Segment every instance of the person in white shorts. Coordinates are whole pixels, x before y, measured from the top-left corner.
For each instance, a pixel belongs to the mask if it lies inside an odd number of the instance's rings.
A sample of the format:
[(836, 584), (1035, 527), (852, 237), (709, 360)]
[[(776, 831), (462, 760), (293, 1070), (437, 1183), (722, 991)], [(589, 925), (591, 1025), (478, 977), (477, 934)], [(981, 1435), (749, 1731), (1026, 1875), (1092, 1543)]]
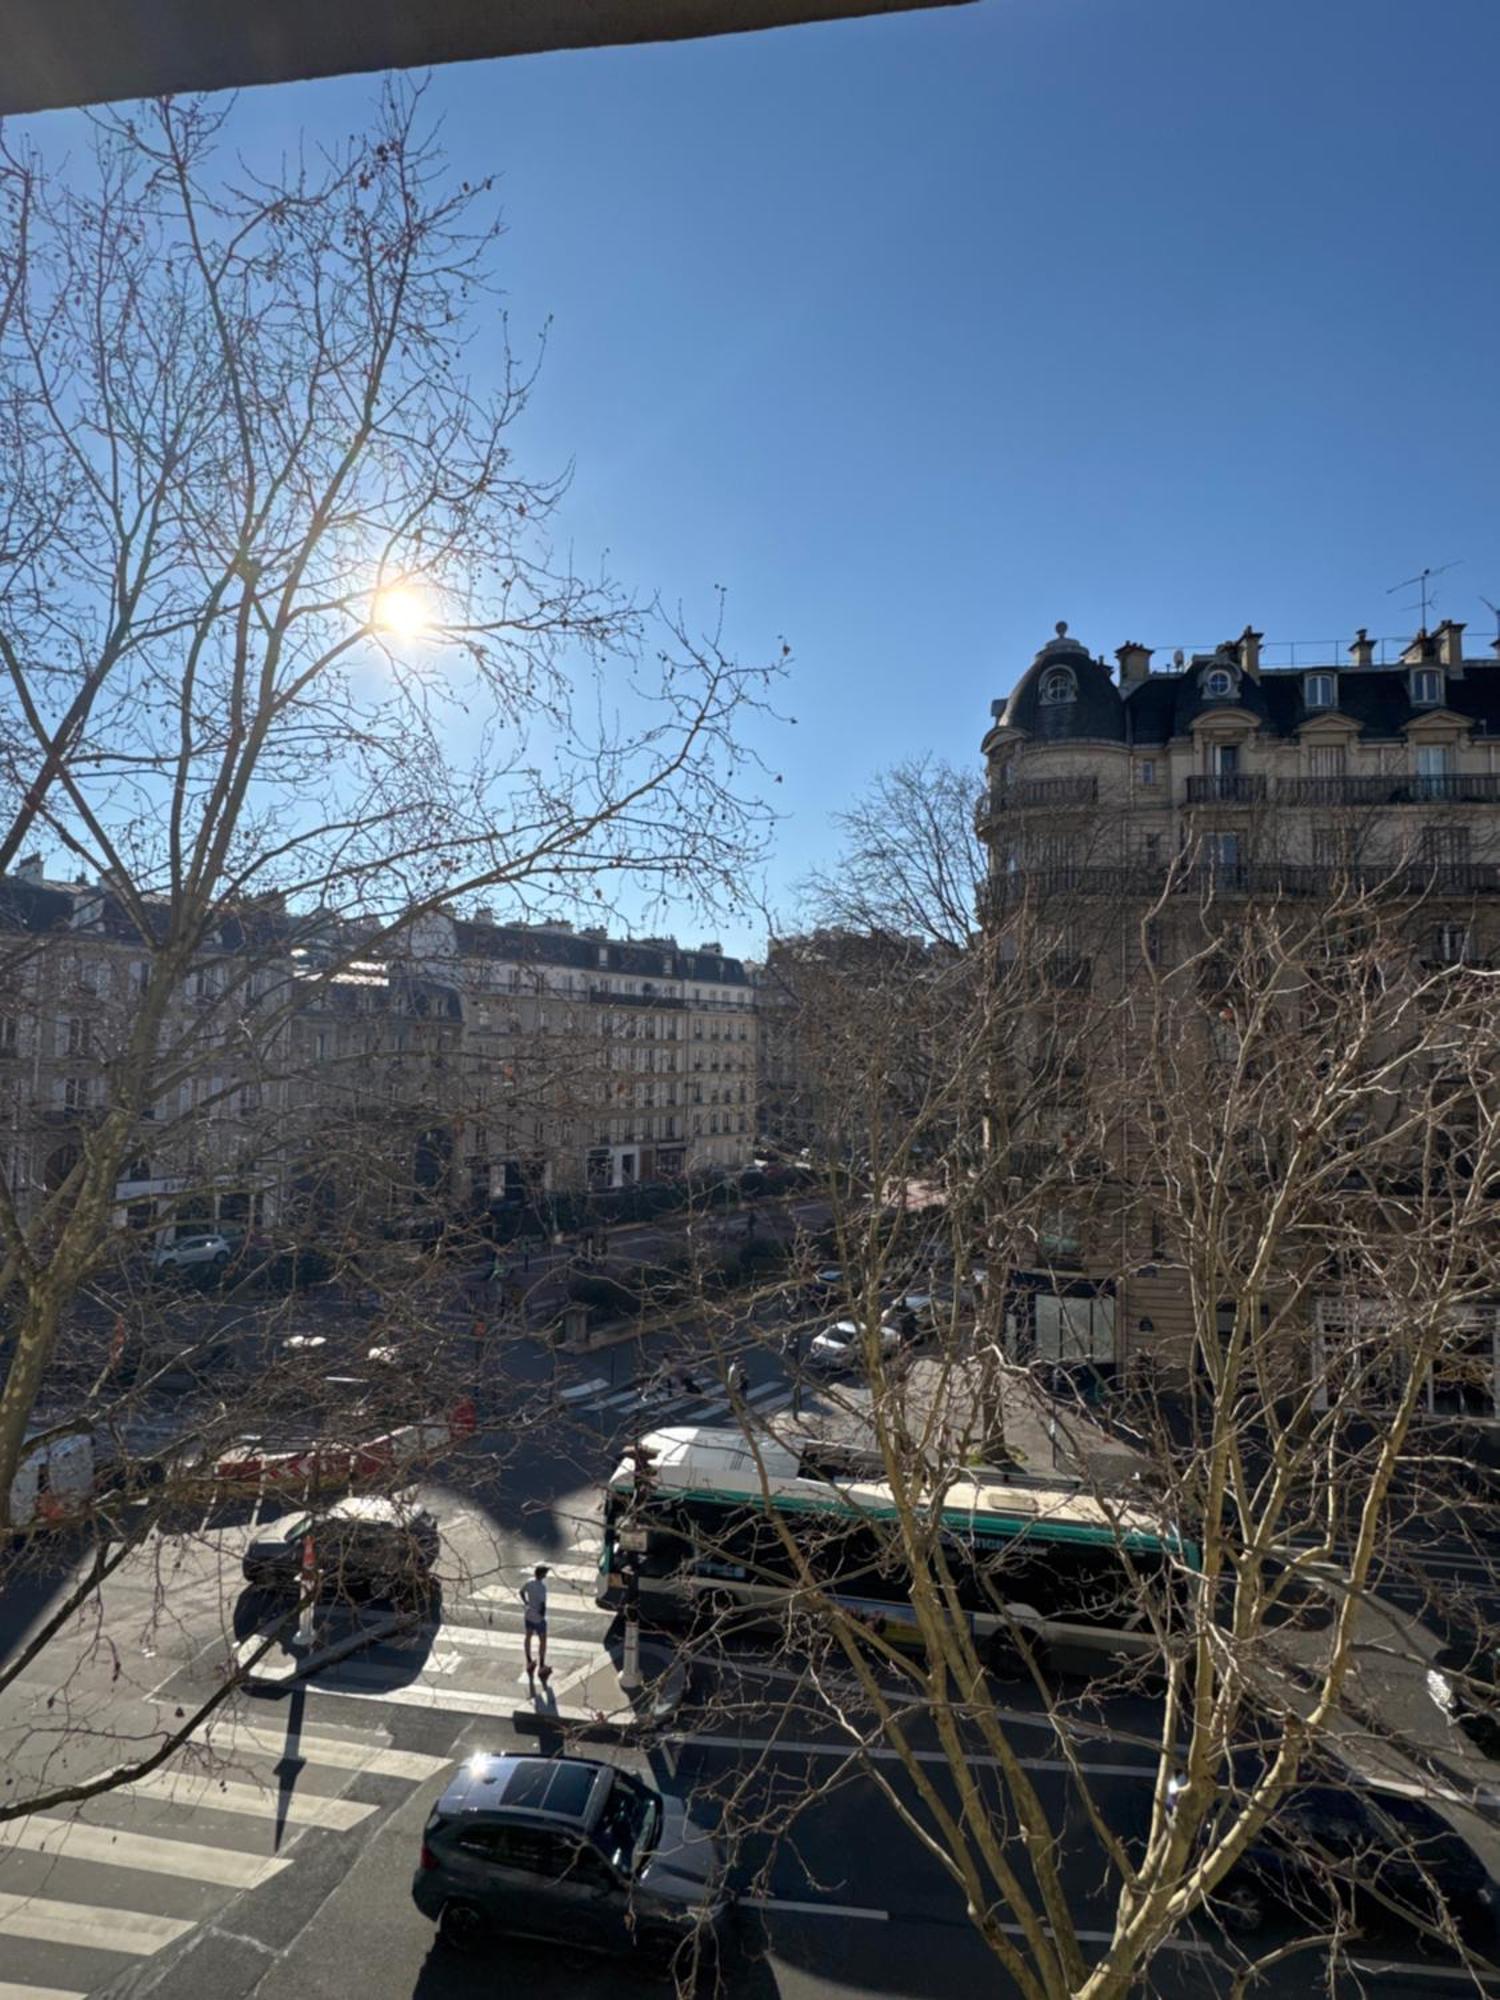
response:
[[(528, 1679), (534, 1679), (538, 1673), (545, 1684), (552, 1672), (546, 1661), (547, 1637), (547, 1565), (537, 1565), (531, 1578), (523, 1584), (519, 1593), (523, 1607), (525, 1660)], [(533, 1662), (533, 1641), (537, 1646), (537, 1661)]]

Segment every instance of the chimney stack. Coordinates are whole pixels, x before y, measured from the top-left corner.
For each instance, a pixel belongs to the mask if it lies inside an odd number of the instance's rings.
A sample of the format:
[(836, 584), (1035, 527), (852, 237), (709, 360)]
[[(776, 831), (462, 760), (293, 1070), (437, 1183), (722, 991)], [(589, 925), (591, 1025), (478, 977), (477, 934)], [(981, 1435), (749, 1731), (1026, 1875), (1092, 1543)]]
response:
[(1354, 642), (1349, 650), (1352, 655), (1355, 667), (1359, 669), (1368, 669), (1374, 665), (1374, 643), (1369, 637), (1366, 628), (1358, 628)]
[(1149, 676), (1152, 650), (1136, 642), (1127, 642), (1115, 650), (1119, 669), (1119, 683), (1122, 689), (1143, 683)]
[(1255, 631), (1247, 624), (1236, 645), (1235, 649), (1241, 670), (1250, 677), (1258, 680), (1260, 676), (1260, 649), (1264, 634)]
[(1434, 635), (1437, 645), (1439, 662), (1446, 668), (1454, 669), (1462, 667), (1464, 623), (1445, 618), (1439, 625)]

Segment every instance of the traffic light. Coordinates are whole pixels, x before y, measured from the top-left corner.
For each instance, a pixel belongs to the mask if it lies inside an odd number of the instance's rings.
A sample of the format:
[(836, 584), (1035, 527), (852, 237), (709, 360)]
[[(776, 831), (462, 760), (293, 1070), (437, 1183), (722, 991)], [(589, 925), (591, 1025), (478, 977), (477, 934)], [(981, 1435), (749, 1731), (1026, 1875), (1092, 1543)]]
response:
[(627, 1448), (625, 1455), (631, 1466), (634, 1490), (637, 1499), (648, 1498), (655, 1491), (656, 1477), (655, 1466), (660, 1454), (639, 1439)]

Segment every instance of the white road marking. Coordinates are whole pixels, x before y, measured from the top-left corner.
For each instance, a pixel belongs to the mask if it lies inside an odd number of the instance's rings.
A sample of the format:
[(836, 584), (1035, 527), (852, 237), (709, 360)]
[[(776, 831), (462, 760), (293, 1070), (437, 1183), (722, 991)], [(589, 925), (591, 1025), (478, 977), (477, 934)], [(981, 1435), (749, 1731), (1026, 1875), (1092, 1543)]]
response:
[[(599, 1613), (603, 1609), (595, 1602), (594, 1585), (572, 1587), (561, 1586), (554, 1588), (549, 1577), (549, 1609), (573, 1613), (580, 1610)], [(479, 1586), (464, 1598), (462, 1602), (507, 1609), (520, 1616), (521, 1607), (514, 1587), (503, 1585)], [(597, 1570), (591, 1567), (589, 1574), (597, 1579)]]
[(87, 2000), (87, 1995), (68, 1989), (19, 1984), (0, 1979), (0, 2000)]
[(609, 1385), (606, 1378), (597, 1377), (583, 1383), (571, 1385), (560, 1391), (559, 1400), (566, 1403), (571, 1402), (607, 1389)]
[(137, 1956), (151, 1956), (196, 1926), (194, 1920), (158, 1917), (144, 1913), (0, 1892), (0, 1935), (71, 1946), (79, 1946)]
[[(520, 1652), (524, 1649), (523, 1629), (519, 1624), (512, 1629), (446, 1624), (440, 1629), (439, 1640), (446, 1645), (466, 1646), (485, 1651)], [(584, 1658), (604, 1655), (600, 1643), (579, 1639), (563, 1639), (548, 1637), (549, 1656)]]
[[(418, 1683), (381, 1690), (370, 1690), (370, 1698), (386, 1704), (465, 1715), (479, 1715), (509, 1718), (526, 1702), (517, 1694), (493, 1695), (477, 1691)], [(359, 1696), (358, 1691), (340, 1687), (322, 1687), (314, 1680), (304, 1684), (310, 1693), (332, 1696)]]
[(205, 1748), (229, 1760), (246, 1748), (280, 1757), (289, 1755), (294, 1759), (330, 1768), (404, 1778), (419, 1782), (448, 1767), (453, 1760), (324, 1736), (302, 1735), (289, 1745), (285, 1731), (273, 1731), (236, 1720), (225, 1734), (192, 1738), (193, 1746)]
[(284, 1810), (286, 1821), (344, 1831), (353, 1828), (378, 1809), (373, 1805), (294, 1790), (284, 1802), (275, 1783), (259, 1786), (192, 1774), (157, 1772), (137, 1780), (124, 1790), (125, 1795), (162, 1799), (187, 1811), (210, 1809), (270, 1820)]
[(29, 1815), (0, 1825), (0, 1851), (16, 1850), (165, 1875), (241, 1889), (257, 1887), (291, 1864), (284, 1858), (263, 1858), (236, 1851), (98, 1826), (80, 1821)]

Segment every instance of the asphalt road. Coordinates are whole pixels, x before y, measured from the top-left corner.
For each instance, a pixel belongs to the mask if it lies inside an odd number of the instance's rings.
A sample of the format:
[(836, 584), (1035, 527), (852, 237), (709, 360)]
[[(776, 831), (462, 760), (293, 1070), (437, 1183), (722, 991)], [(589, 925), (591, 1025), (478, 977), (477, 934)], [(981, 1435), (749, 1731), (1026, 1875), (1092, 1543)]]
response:
[[(476, 1963), (450, 1957), (408, 1899), (422, 1823), (458, 1757), (519, 1742), (510, 1718), (526, 1692), (516, 1587), (537, 1560), (553, 1565), (552, 1649), (560, 1679), (597, 1654), (607, 1621), (591, 1602), (600, 1487), (627, 1436), (660, 1421), (722, 1421), (725, 1401), (705, 1382), (645, 1406), (622, 1371), (612, 1383), (597, 1354), (562, 1359), (536, 1342), (508, 1343), (486, 1382), (486, 1426), (474, 1445), (423, 1489), (444, 1529), (442, 1618), (413, 1644), (358, 1658), (289, 1700), (235, 1698), (205, 1734), (203, 1749), (74, 1813), (65, 1806), (0, 1829), (0, 1993), (8, 2000), (108, 1994), (119, 2000), (346, 2000), (464, 2000), (518, 1981), (540, 1997), (661, 1993), (659, 1983), (567, 1952), (503, 1945)], [(967, 1920), (962, 1897), (938, 1858), (903, 1822), (880, 1779), (919, 1812), (909, 1781), (886, 1757), (877, 1777), (849, 1763), (847, 1734), (783, 1665), (750, 1651), (698, 1666), (688, 1707), (650, 1751), (612, 1750), (663, 1784), (719, 1806), (743, 1904), (743, 1949), (727, 1981), (734, 2000), (833, 2000), (852, 1991), (912, 2000), (1011, 1990)], [(0, 1697), (5, 1788), (63, 1782), (150, 1747), (180, 1710), (211, 1693), (245, 1611), (236, 1565), (256, 1519), (249, 1508), (237, 1520), (215, 1513), (151, 1543), (105, 1589), (100, 1623), (71, 1636), (71, 1672), (61, 1680), (54, 1651)], [(1071, 1901), (1097, 1940), (1108, 1928), (1101, 1861), (1031, 1692), (1016, 1686), (997, 1695), (1061, 1830)], [(1127, 1827), (1143, 1811), (1153, 1711), (1139, 1698), (1094, 1715), (1082, 1752), (1086, 1778), (1112, 1821)], [(1229, 1990), (1234, 1953), (1207, 1930), (1160, 1954), (1142, 1991), (1200, 1996)], [(1447, 1991), (1462, 1975), (1395, 1941), (1372, 1947), (1363, 1980), (1397, 1994)], [(792, 1389), (773, 1350), (749, 1345), (746, 1402), (763, 1417), (789, 1405)], [(24, 1579), (0, 1604), (0, 1641), (13, 1645), (61, 1582), (61, 1572)], [(654, 1342), (630, 1375), (691, 1367), (692, 1329)], [(1306, 1957), (1283, 1964), (1262, 1990), (1284, 1996), (1321, 1991), (1322, 1971)], [(951, 1797), (943, 1754), (918, 1734), (928, 1777)]]

